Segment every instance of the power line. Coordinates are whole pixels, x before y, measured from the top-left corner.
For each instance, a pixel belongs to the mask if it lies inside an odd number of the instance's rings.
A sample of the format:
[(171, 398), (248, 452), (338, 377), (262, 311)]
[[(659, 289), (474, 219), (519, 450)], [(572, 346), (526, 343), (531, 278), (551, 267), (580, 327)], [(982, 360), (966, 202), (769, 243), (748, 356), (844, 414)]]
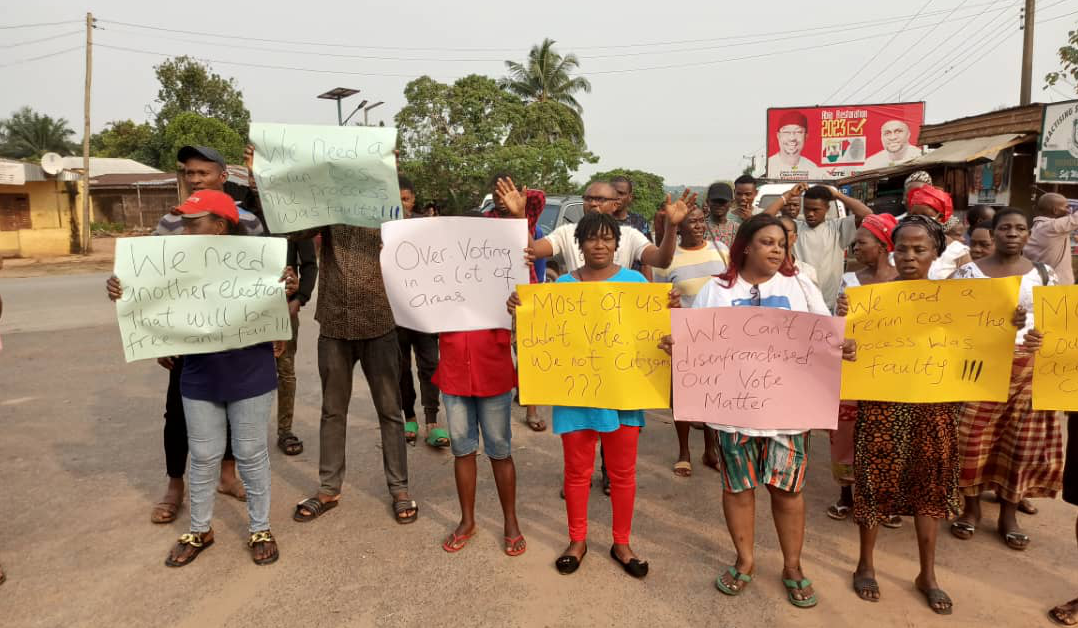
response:
[(50, 53), (28, 58), (17, 60), (2, 64), (0, 64), (0, 68), (10, 67), (30, 62), (52, 57), (75, 51), (85, 49), (82, 45), (77, 46)]
[(58, 39), (72, 35), (82, 34), (83, 31), (79, 30), (75, 30), (56, 35), (10, 44), (4, 44), (0, 45), (0, 49), (8, 49)]
[[(979, 62), (984, 60), (984, 56), (976, 57), (967, 65), (951, 77), (952, 79), (962, 74), (973, 66)], [(1004, 43), (1008, 42), (1014, 35), (1018, 31), (1014, 31), (1009, 35), (1000, 39), (997, 43), (986, 51), (986, 53), (990, 53), (994, 51)], [(941, 81), (937, 86), (923, 96), (926, 99), (944, 86), (949, 83), (946, 81)]]
[(878, 48), (875, 54), (871, 57), (840, 86), (831, 93), (823, 102), (829, 102), (855, 78), (878, 58), (882, 54), (885, 49), (889, 47), (900, 34), (906, 30), (915, 18), (923, 12), (933, 0), (927, 0), (913, 17), (909, 18), (902, 28), (893, 33), (892, 37), (882, 46)]
[(11, 25), (0, 25), (0, 30), (31, 28), (72, 24), (81, 23), (83, 20), (70, 20), (68, 21), (38, 23)]
[[(963, 0), (960, 4), (956, 5), (948, 14), (941, 18), (939, 22), (912, 44), (903, 48), (899, 56), (890, 61), (889, 67), (893, 67), (912, 50), (914, 49), (929, 36), (940, 26), (950, 18), (959, 9), (965, 4), (966, 0)], [(871, 85), (874, 81), (882, 76), (882, 72), (872, 77), (861, 86), (852, 92), (845, 100), (852, 101), (859, 92)]]
[[(907, 65), (896, 75), (889, 80), (882, 83), (863, 98), (866, 100), (871, 99), (890, 87), (924, 61), (932, 59), (935, 52), (951, 41), (957, 33), (957, 31), (948, 38), (945, 38), (929, 51), (921, 55), (921, 58)], [(981, 29), (988, 28), (988, 25), (1005, 16), (1012, 7), (1006, 7), (996, 10), (996, 15), (988, 20)], [(948, 52), (943, 55), (944, 59), (949, 58), (964, 44), (960, 39)], [(993, 11), (987, 11), (982, 15), (990, 15)], [(899, 94), (906, 89), (907, 85), (899, 90)]]
[(956, 67), (974, 55), (983, 54), (982, 45), (995, 38), (1002, 37), (1006, 39), (1008, 30), (1014, 28), (1007, 20), (998, 25), (971, 44), (968, 44), (966, 50), (960, 53), (957, 57), (950, 59), (948, 64), (941, 64), (927, 75), (913, 80), (901, 88), (900, 92), (906, 92), (912, 89), (917, 91), (934, 89), (938, 82), (945, 80), (950, 72)]
[[(162, 32), (213, 37), (234, 41), (240, 40), (266, 43), (376, 50), (462, 52), (518, 52), (520, 47), (495, 47), (479, 48), (457, 47), (421, 47), (381, 46), (318, 41), (290, 40), (238, 36), (234, 34), (214, 33), (170, 28), (98, 18), (98, 24), (109, 24)], [(591, 50), (617, 48), (633, 48), (716, 42), (723, 42), (734, 39), (748, 39), (794, 33), (804, 35), (808, 33), (848, 29), (855, 26), (890, 23), (911, 17), (905, 15), (814, 27), (810, 26), (793, 29), (741, 35), (731, 35), (713, 38), (632, 43), (583, 46), (574, 47), (574, 50)], [(965, 10), (969, 11), (992, 5), (996, 0), (968, 6)], [(924, 18), (948, 12), (948, 9), (925, 13), (920, 17)]]

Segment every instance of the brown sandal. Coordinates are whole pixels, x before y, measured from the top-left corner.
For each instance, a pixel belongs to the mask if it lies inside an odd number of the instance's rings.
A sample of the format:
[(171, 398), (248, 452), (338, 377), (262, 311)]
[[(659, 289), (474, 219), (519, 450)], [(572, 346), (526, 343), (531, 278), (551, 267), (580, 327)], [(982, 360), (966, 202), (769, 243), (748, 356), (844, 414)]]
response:
[[(196, 559), (199, 554), (214, 543), (212, 530), (200, 533), (192, 532), (183, 535), (179, 538), (176, 546), (166, 559), (165, 564), (170, 567), (180, 567), (188, 565)], [(191, 551), (183, 561), (176, 559), (184, 553), (186, 547), (190, 547)]]
[[(279, 553), (277, 544), (272, 534), (269, 530), (264, 530), (252, 534), (248, 542), (248, 546), (251, 550), (253, 562), (257, 565), (266, 565), (271, 564), (277, 561), (279, 557)], [(272, 553), (262, 558), (255, 558), (256, 552), (266, 546), (272, 546)]]
[(179, 504), (162, 501), (155, 505), (151, 513), (151, 522), (155, 524), (167, 524), (175, 521), (179, 510)]

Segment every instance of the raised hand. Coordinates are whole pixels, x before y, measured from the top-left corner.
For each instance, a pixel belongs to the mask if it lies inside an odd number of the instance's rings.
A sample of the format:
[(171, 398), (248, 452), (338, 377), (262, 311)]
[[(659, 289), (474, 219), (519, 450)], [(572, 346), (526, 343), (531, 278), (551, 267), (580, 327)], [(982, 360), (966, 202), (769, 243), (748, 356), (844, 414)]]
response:
[(849, 304), (847, 294), (843, 293), (839, 295), (836, 303), (835, 316), (842, 317), (848, 316)]
[(842, 359), (850, 362), (856, 361), (857, 357), (857, 344), (855, 339), (849, 338), (844, 340), (842, 347)]
[(494, 196), (498, 204), (504, 208), (509, 214), (515, 218), (524, 218), (527, 199), (527, 187), (525, 186), (518, 190), (513, 182), (510, 178), (506, 178), (497, 180), (495, 188)]
[(676, 288), (672, 288), (668, 293), (668, 308), (671, 309), (682, 308), (681, 299), (681, 294)]
[(689, 213), (690, 209), (690, 204), (695, 207), (697, 194), (687, 187), (676, 201), (672, 202), (669, 193), (661, 211), (665, 213), (668, 222), (670, 226), (675, 226), (681, 223)]
[(1022, 347), (1031, 352), (1038, 351), (1042, 346), (1044, 337), (1043, 333), (1035, 328), (1031, 328), (1024, 336)]
[(662, 337), (657, 347), (668, 355), (672, 355), (672, 350), (674, 343), (674, 341), (671, 335), (667, 335)]
[(1026, 312), (1022, 306), (1018, 306), (1015, 311), (1012, 320), (1012, 324), (1019, 329), (1025, 326), (1026, 322)]

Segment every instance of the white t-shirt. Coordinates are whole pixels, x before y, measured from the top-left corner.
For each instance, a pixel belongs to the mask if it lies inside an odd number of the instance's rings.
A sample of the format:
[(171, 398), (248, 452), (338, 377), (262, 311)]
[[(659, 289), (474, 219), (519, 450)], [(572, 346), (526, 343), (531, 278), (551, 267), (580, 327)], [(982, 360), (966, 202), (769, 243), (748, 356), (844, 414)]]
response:
[(833, 308), (837, 298), (842, 274), (844, 270), (845, 251), (855, 239), (857, 228), (855, 216), (851, 214), (842, 218), (827, 220), (813, 228), (802, 219), (796, 220), (798, 237), (794, 249), (796, 259), (814, 267), (817, 273), (819, 287), (827, 304)]
[[(572, 272), (584, 266), (583, 254), (574, 236), (576, 224), (566, 224), (557, 228), (545, 238), (552, 244), (552, 257), (561, 254), (565, 264), (564, 272)], [(640, 257), (645, 249), (653, 244), (639, 230), (625, 225), (621, 225), (619, 244), (614, 256), (614, 263), (624, 268), (631, 268), (634, 262), (640, 261)]]
[[(810, 279), (800, 274), (790, 277), (778, 273), (769, 280), (756, 286), (759, 297), (758, 303), (754, 303), (753, 286), (739, 276), (735, 284), (730, 288), (725, 288), (718, 279), (713, 279), (703, 286), (693, 302), (693, 308), (706, 308), (756, 305), (831, 316), (831, 312), (826, 304), (820, 291)], [(708, 423), (711, 428), (731, 433), (737, 433), (751, 437), (772, 437), (782, 435), (800, 434), (806, 430), (787, 429), (760, 430), (715, 423)]]
[(957, 240), (950, 243), (946, 248), (942, 255), (932, 262), (928, 274), (928, 279), (933, 280), (940, 280), (949, 278), (957, 269), (957, 261), (961, 258), (969, 253), (969, 247), (960, 241)]
[[(1023, 344), (1025, 334), (1035, 326), (1034, 315), (1033, 286), (1058, 285), (1058, 280), (1051, 266), (1043, 265), (1048, 279), (1047, 283), (1043, 283), (1041, 272), (1035, 267), (1029, 272), (1022, 276), (1019, 291), (1018, 304), (1026, 311), (1026, 318), (1025, 325), (1017, 332), (1015, 344)], [(954, 279), (974, 279), (989, 278), (974, 261), (964, 265), (955, 272)]]

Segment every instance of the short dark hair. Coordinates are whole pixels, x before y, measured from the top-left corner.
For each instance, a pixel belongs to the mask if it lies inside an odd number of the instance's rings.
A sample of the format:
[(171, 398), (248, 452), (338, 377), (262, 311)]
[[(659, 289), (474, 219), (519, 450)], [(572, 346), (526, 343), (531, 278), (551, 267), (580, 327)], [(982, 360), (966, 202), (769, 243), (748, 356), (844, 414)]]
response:
[(632, 194), (634, 188), (632, 180), (625, 176), (621, 175), (617, 175), (609, 179), (609, 183), (613, 185), (617, 183), (627, 183), (629, 187), (629, 193)]
[(989, 210), (994, 212), (995, 208), (989, 205), (979, 204), (970, 208), (967, 212), (966, 217), (967, 221), (971, 226), (985, 221), (985, 216)]
[(406, 177), (402, 175), (398, 177), (398, 185), (400, 190), (402, 191), (406, 190), (411, 191), (414, 196), (416, 192), (414, 185), (411, 180)]
[(519, 185), (519, 183), (515, 181), (514, 177), (510, 173), (506, 171), (497, 171), (491, 175), (488, 181), (487, 186), (488, 189), (493, 189), (499, 179), (510, 179), (514, 180), (514, 185)]
[(579, 247), (585, 241), (600, 234), (605, 231), (609, 231), (614, 237), (616, 250), (620, 243), (620, 227), (616, 220), (612, 215), (596, 212), (591, 213), (586, 213), (579, 221), (574, 232), (574, 237)]
[(975, 230), (982, 229), (992, 232), (993, 228), (991, 221), (982, 221), (978, 223), (970, 226), (968, 230), (968, 235), (972, 236), (972, 234)]
[(755, 178), (748, 174), (744, 174), (734, 179), (734, 186), (745, 184), (750, 184), (757, 187), (757, 182)]
[[(779, 220), (783, 223), (784, 229), (788, 226), (792, 228), (796, 233), (796, 221), (792, 218), (784, 214), (778, 216)], [(788, 231), (791, 229), (785, 229)]]
[(824, 201), (825, 203), (829, 203), (835, 199), (831, 191), (828, 187), (821, 185), (816, 185), (807, 189), (804, 195), (805, 200), (809, 200), (812, 199)]
[(994, 231), (1003, 217), (1010, 215), (1020, 215), (1024, 220), (1028, 227), (1029, 223), (1029, 218), (1025, 211), (1014, 207), (1001, 207), (996, 212), (991, 221), (991, 230)]

